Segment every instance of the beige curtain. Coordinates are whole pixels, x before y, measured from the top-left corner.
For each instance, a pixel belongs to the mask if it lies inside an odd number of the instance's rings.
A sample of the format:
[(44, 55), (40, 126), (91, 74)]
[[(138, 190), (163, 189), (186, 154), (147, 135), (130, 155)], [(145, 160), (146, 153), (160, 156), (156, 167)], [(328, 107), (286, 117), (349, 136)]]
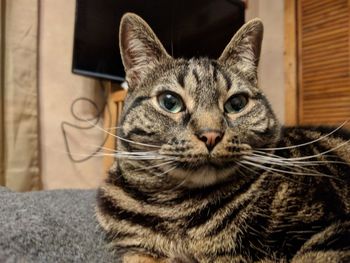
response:
[(0, 183), (14, 190), (21, 191), (37, 190), (41, 188), (40, 172), (38, 114), (38, 50), (39, 0), (1, 0), (1, 73), (0, 77), (1, 83), (1, 126), (1, 168)]
[(5, 184), (4, 180), (5, 180), (4, 176), (5, 172), (5, 152), (4, 123), (4, 69), (3, 54), (4, 48), (3, 50), (4, 42), (4, 23), (3, 19), (4, 15), (4, 9), (5, 9), (3, 0), (1, 0), (0, 3), (0, 185), (4, 185)]

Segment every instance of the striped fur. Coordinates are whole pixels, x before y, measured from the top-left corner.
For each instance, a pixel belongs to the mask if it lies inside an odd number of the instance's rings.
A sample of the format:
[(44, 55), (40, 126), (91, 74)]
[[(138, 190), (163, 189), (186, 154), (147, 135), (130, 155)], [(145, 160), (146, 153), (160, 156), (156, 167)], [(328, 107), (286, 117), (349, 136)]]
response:
[[(266, 262), (350, 262), (350, 192), (349, 188), (350, 160), (349, 133), (342, 129), (305, 127), (285, 128), (280, 126), (266, 98), (257, 85), (257, 69), (262, 37), (262, 23), (257, 19), (248, 23), (235, 35), (218, 60), (212, 60), (207, 58), (173, 59), (166, 52), (148, 25), (136, 15), (128, 14), (122, 18), (120, 34), (122, 55), (130, 87), (120, 125), (117, 158), (106, 182), (98, 191), (97, 217), (113, 249), (124, 255), (123, 262)], [(179, 95), (186, 106), (185, 110), (174, 114), (161, 109), (156, 96), (165, 91), (170, 91)], [(224, 105), (230, 96), (244, 92), (250, 101), (240, 113), (224, 113)], [(223, 135), (213, 149), (209, 150), (197, 134), (204, 129), (220, 131)]]

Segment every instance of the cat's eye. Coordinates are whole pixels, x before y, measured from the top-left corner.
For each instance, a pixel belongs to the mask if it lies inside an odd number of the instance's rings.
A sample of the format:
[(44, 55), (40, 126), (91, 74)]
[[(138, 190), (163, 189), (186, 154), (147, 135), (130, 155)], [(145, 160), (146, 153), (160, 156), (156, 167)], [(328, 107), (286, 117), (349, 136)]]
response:
[(158, 96), (158, 102), (161, 107), (162, 108), (167, 111), (171, 113), (177, 113), (184, 110), (184, 104), (182, 100), (179, 95), (176, 94), (171, 92), (164, 92)]
[(237, 113), (241, 111), (245, 108), (248, 103), (248, 97), (244, 94), (238, 94), (231, 96), (227, 101), (224, 106), (226, 112), (229, 113)]

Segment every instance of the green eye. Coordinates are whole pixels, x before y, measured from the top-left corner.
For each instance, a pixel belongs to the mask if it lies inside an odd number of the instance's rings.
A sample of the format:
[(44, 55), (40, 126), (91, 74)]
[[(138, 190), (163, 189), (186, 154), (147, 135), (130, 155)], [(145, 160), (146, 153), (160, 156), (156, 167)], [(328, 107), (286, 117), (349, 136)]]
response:
[(230, 97), (227, 101), (224, 106), (226, 112), (229, 113), (237, 113), (243, 110), (248, 103), (248, 98), (246, 95), (242, 94), (238, 94)]
[(182, 100), (178, 95), (171, 92), (167, 92), (160, 94), (158, 97), (158, 102), (161, 107), (165, 110), (172, 113), (177, 113), (183, 110), (184, 110), (184, 104)]

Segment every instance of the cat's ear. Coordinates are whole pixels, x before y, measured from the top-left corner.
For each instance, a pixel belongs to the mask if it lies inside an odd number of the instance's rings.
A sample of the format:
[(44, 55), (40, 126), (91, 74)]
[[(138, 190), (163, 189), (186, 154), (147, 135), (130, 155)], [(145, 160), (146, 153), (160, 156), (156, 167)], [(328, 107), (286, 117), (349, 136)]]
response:
[(257, 72), (257, 68), (259, 61), (262, 41), (263, 35), (263, 26), (262, 22), (259, 18), (255, 18), (247, 23), (241, 27), (239, 31), (235, 34), (229, 43), (224, 50), (218, 61), (223, 64), (230, 67), (235, 67), (239, 71), (251, 76), (256, 76)]
[(137, 15), (130, 13), (126, 13), (121, 20), (119, 34), (119, 42), (121, 55), (126, 74), (126, 79), (131, 89), (138, 86), (149, 70), (163, 60), (170, 57), (155, 34), (145, 21)]

